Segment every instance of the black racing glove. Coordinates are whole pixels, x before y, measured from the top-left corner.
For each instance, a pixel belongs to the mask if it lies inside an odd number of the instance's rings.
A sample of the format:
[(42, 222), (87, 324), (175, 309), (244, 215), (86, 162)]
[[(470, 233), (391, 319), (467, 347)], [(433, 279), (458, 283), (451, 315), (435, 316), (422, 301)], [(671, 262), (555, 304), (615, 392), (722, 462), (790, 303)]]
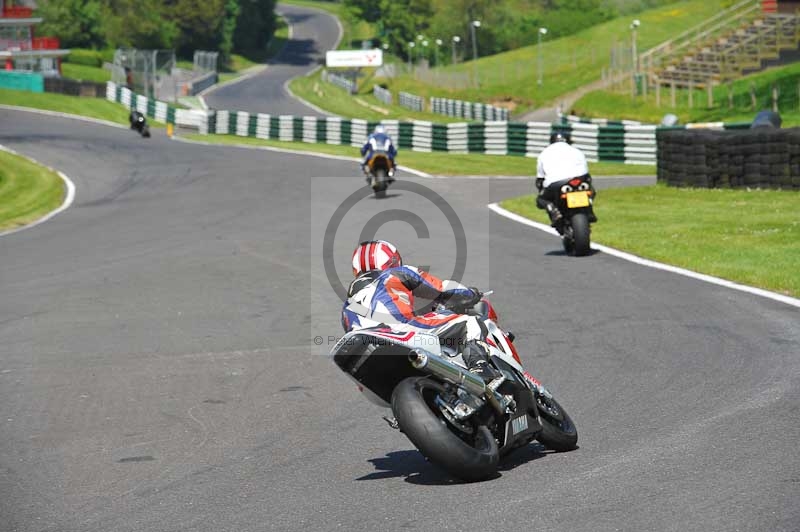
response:
[(458, 314), (465, 314), (481, 300), (483, 295), (480, 290), (474, 287), (469, 287), (470, 294), (463, 294), (452, 292), (445, 292), (439, 297), (446, 308)]

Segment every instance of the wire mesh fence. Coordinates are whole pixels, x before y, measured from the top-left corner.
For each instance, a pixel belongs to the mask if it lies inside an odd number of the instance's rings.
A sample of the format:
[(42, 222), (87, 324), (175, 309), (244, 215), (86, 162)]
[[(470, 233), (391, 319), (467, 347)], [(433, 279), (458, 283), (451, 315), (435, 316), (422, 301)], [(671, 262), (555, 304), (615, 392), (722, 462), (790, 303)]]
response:
[(218, 58), (219, 54), (218, 52), (204, 51), (199, 50), (194, 52), (193, 61), (193, 68), (195, 72), (218, 72)]

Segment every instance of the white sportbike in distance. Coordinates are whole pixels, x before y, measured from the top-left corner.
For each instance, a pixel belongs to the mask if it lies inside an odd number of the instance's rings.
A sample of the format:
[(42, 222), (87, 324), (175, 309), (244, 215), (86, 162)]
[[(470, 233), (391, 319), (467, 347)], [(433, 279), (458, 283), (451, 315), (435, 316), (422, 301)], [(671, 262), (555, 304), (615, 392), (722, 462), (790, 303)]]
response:
[(510, 452), (535, 440), (553, 451), (568, 451), (577, 448), (577, 430), (569, 415), (539, 381), (523, 369), (513, 343), (513, 335), (504, 332), (497, 324), (497, 316), (489, 302), (484, 299), (468, 312), (482, 318), (489, 332), (486, 342), (489, 346), (491, 363), (503, 374), (488, 384), (469, 371), (457, 350), (435, 336), (417, 332), (398, 332), (384, 326), (355, 330), (344, 335), (330, 352), (335, 364), (353, 380), (370, 401), (392, 410), (396, 420), (388, 420), (406, 435), (424, 456), (453, 476), (466, 481), (482, 480), (496, 475), (500, 459)]

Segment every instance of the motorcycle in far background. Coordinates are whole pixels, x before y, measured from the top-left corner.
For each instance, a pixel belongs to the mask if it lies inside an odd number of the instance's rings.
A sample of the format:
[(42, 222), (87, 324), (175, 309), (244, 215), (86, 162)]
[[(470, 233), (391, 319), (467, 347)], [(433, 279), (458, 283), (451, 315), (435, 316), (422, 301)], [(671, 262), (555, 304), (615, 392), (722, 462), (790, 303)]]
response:
[(367, 176), (369, 185), (373, 190), (376, 198), (384, 198), (386, 195), (386, 191), (391, 183), (394, 182), (394, 166), (388, 152), (384, 150), (375, 150), (370, 158), (366, 163)]
[(135, 130), (139, 132), (142, 137), (146, 138), (150, 138), (150, 132), (145, 115), (138, 111), (132, 110), (129, 116), (130, 128)]

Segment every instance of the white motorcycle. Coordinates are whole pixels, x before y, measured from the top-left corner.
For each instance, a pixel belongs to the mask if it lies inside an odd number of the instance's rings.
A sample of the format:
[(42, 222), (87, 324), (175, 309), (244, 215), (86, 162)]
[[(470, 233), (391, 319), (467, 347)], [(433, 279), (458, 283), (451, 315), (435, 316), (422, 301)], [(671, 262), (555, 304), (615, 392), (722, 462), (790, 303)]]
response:
[(494, 309), (485, 298), (467, 312), (482, 317), (489, 332), (486, 341), (490, 348), (490, 360), (501, 376), (488, 383), (468, 371), (463, 359), (456, 349), (435, 336), (413, 331), (400, 332), (381, 326), (351, 331), (343, 336), (330, 352), (334, 363), (353, 380), (370, 401), (392, 410), (395, 419), (384, 418), (395, 428), (400, 429), (428, 459), (455, 477), (468, 481), (483, 480), (496, 474), (501, 457), (534, 440), (555, 451), (568, 451), (577, 448), (577, 430), (571, 418), (544, 386), (523, 368), (513, 343), (514, 336), (500, 329)]

